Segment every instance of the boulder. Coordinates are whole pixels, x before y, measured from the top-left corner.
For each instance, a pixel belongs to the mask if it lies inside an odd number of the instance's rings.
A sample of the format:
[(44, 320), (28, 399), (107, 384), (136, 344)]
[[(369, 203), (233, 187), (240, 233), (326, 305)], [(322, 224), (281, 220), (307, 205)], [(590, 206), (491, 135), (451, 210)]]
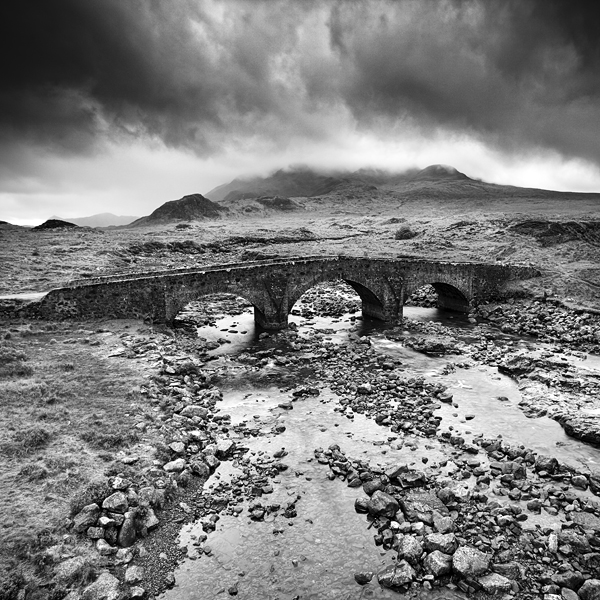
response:
[(441, 553), (438, 549), (427, 555), (424, 562), (424, 566), (427, 572), (437, 577), (450, 573), (452, 569), (452, 555)]
[(443, 534), (437, 533), (433, 533), (426, 536), (424, 544), (426, 552), (432, 552), (437, 550), (445, 554), (453, 554), (458, 546), (458, 543), (454, 534), (452, 533)]
[(135, 514), (132, 510), (125, 513), (125, 519), (118, 533), (118, 544), (122, 547), (127, 548), (133, 545), (136, 539), (135, 520)]
[(163, 465), (164, 471), (169, 472), (179, 472), (183, 471), (186, 465), (186, 462), (184, 458), (178, 458)]
[(127, 568), (125, 572), (125, 582), (130, 585), (138, 583), (142, 581), (144, 577), (144, 569), (139, 566), (132, 565)]
[(416, 576), (416, 573), (412, 567), (406, 561), (402, 560), (395, 565), (388, 566), (378, 573), (378, 581), (383, 587), (390, 588), (398, 588), (412, 582)]
[(584, 583), (578, 591), (579, 596), (581, 600), (600, 600), (600, 579), (589, 579)]
[(423, 546), (416, 538), (410, 535), (403, 535), (398, 541), (398, 545), (394, 548), (397, 550), (399, 558), (404, 559), (409, 562), (414, 564), (418, 562), (423, 553)]
[(544, 471), (550, 474), (554, 474), (558, 468), (559, 464), (556, 458), (544, 455), (539, 455), (536, 460), (535, 465), (535, 469), (537, 472)]
[(75, 532), (82, 533), (90, 527), (95, 525), (100, 515), (100, 508), (97, 503), (93, 503), (83, 507), (83, 509), (73, 518), (73, 528)]
[(492, 573), (479, 578), (479, 582), (487, 594), (492, 595), (504, 594), (511, 591), (512, 587), (512, 582), (507, 578), (497, 573)]
[(470, 546), (462, 546), (453, 554), (453, 570), (460, 575), (466, 578), (475, 578), (481, 575), (488, 569), (490, 558), (488, 555)]
[(224, 460), (228, 458), (232, 455), (235, 450), (235, 444), (231, 439), (219, 439), (216, 445), (215, 455), (217, 459)]
[(180, 414), (185, 417), (191, 418), (198, 417), (202, 419), (206, 419), (209, 411), (205, 408), (197, 405), (188, 405), (181, 410)]
[(367, 506), (368, 513), (376, 517), (385, 516), (383, 517), (393, 518), (398, 510), (400, 509), (400, 505), (394, 497), (380, 490), (376, 490), (368, 501)]
[(66, 560), (56, 566), (54, 580), (60, 583), (70, 584), (75, 580), (79, 579), (91, 569), (93, 570), (93, 566), (87, 558), (82, 556), (77, 556)]
[(119, 588), (119, 580), (108, 572), (105, 572), (100, 575), (96, 581), (85, 588), (81, 596), (81, 600), (118, 600), (120, 595)]
[(110, 512), (118, 513), (123, 515), (127, 510), (129, 505), (126, 494), (120, 491), (118, 491), (109, 496), (103, 501), (102, 508)]

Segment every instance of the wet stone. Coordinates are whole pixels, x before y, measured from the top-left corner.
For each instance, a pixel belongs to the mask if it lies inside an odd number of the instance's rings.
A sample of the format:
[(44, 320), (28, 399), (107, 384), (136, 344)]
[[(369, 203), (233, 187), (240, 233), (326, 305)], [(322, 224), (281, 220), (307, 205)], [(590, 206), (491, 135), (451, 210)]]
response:
[(452, 555), (441, 553), (438, 549), (428, 554), (424, 561), (424, 566), (427, 572), (430, 573), (436, 577), (440, 577), (451, 572), (452, 568)]
[(412, 582), (416, 576), (415, 570), (404, 560), (403, 560), (394, 565), (388, 566), (378, 573), (378, 581), (383, 587), (395, 589), (401, 587)]
[(376, 517), (383, 516), (392, 518), (400, 508), (398, 501), (392, 496), (377, 489), (372, 495), (367, 504), (368, 513)]
[(484, 590), (487, 594), (494, 595), (503, 594), (511, 591), (512, 587), (512, 582), (507, 578), (502, 575), (496, 573), (492, 573), (479, 578), (478, 581), (482, 586)]

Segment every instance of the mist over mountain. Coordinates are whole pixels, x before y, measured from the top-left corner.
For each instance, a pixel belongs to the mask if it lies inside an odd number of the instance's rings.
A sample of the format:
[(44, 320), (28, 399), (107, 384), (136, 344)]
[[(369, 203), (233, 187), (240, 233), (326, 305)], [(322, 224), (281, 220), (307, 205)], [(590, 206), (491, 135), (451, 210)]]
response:
[(396, 173), (373, 168), (366, 168), (350, 172), (320, 172), (306, 167), (283, 169), (265, 177), (238, 178), (227, 184), (218, 186), (205, 195), (215, 202), (220, 202), (229, 207), (239, 207), (241, 201), (268, 196), (303, 198), (342, 199), (346, 197), (368, 202), (382, 195), (394, 194), (388, 200), (395, 198), (405, 201), (435, 201), (442, 205), (449, 202), (475, 202), (479, 205), (486, 202), (520, 200), (571, 199), (596, 197), (600, 198), (600, 194), (574, 193), (494, 184), (472, 179), (452, 166), (436, 164), (420, 170), (414, 169)]

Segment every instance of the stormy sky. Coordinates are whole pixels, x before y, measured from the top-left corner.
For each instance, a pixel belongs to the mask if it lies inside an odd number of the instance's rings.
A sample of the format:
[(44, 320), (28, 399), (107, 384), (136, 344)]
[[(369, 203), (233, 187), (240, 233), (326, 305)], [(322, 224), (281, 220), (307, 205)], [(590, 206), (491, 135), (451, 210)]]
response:
[(594, 0), (317, 1), (117, 0), (28, 0), (0, 4), (0, 47), (3, 57), (0, 81), (0, 219), (16, 223), (38, 223), (54, 213), (67, 218), (105, 212), (143, 216), (164, 202), (188, 193), (205, 192), (240, 175), (263, 174), (294, 163), (325, 169), (376, 166), (397, 171), (437, 163), (451, 164), (468, 175), (497, 183), (578, 191), (600, 191), (600, 10)]

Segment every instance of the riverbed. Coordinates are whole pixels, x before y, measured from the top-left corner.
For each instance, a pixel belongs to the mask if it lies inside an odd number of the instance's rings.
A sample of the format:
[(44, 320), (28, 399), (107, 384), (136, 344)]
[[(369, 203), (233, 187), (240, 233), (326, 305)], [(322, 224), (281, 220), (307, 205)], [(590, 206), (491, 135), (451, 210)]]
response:
[[(354, 579), (355, 573), (377, 572), (394, 562), (395, 552), (375, 545), (368, 521), (354, 510), (355, 499), (364, 494), (361, 488), (349, 488), (315, 460), (315, 450), (337, 445), (348, 455), (365, 461), (382, 471), (401, 463), (438, 477), (452, 475), (456, 466), (452, 459), (460, 454), (434, 438), (394, 432), (361, 414), (340, 410), (336, 395), (328, 386), (312, 381), (318, 395), (290, 397), (290, 379), (298, 387), (298, 364), (285, 360), (289, 347), (256, 330), (250, 310), (198, 329), (199, 336), (220, 344), (210, 352), (209, 369), (218, 377), (223, 396), (218, 409), (231, 417), (230, 439), (247, 449), (250, 460), (282, 453), (288, 468), (272, 480), (269, 492), (261, 496), (265, 504), (282, 505), (294, 498), (297, 515), (293, 520), (276, 511), (257, 521), (248, 517), (248, 502), (242, 503), (239, 512), (222, 515), (204, 541), (202, 522), (183, 527), (179, 541), (189, 555), (175, 574), (177, 586), (162, 597), (166, 599), (228, 597), (278, 599), (396, 598), (404, 596), (378, 585), (376, 577), (361, 587)], [(384, 336), (384, 329), (375, 322), (364, 322), (354, 313), (339, 317), (290, 317), (299, 340), (307, 339), (342, 348), (359, 339), (366, 340), (375, 351), (395, 361), (406, 378), (420, 377), (445, 386), (452, 395), (452, 403), (441, 403), (434, 414), (441, 417), (440, 431), (463, 436), (469, 444), (478, 438), (500, 438), (510, 444), (524, 444), (536, 453), (549, 455), (574, 468), (595, 468), (600, 460), (599, 450), (566, 435), (560, 425), (549, 417), (527, 418), (518, 405), (522, 398), (516, 382), (486, 364), (465, 368), (463, 356), (426, 356)], [(439, 322), (467, 340), (475, 327), (465, 317), (432, 309), (405, 307), (405, 317), (422, 322)], [(221, 489), (242, 476), (242, 464), (224, 461), (205, 484), (205, 494)], [(259, 354), (267, 347), (271, 351), (261, 364), (262, 378), (254, 377), (252, 371), (236, 369), (236, 358)], [(435, 590), (426, 585), (410, 591), (411, 598), (465, 598), (459, 590), (446, 587)], [(236, 424), (251, 428), (257, 434), (250, 437), (235, 433)], [(600, 364), (593, 356), (585, 365), (594, 373)]]

